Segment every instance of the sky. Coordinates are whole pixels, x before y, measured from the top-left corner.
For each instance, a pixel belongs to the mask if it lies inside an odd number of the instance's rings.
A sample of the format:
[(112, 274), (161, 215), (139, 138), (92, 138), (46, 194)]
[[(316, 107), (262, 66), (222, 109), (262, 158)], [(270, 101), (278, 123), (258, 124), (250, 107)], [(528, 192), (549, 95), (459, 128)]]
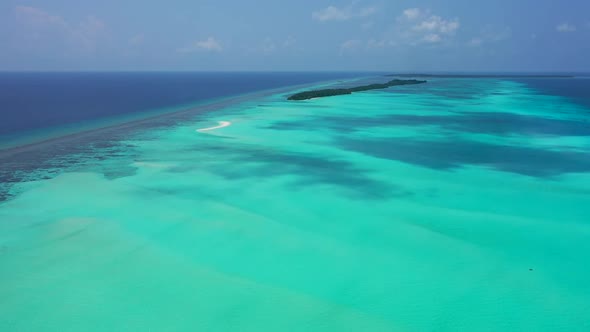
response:
[(590, 72), (590, 0), (431, 0), (417, 1), (395, 0), (306, 0), (290, 1), (268, 0), (178, 0), (156, 1), (134, 0), (0, 0), (0, 71), (67, 71), (186, 71), (357, 71), (552, 72)]

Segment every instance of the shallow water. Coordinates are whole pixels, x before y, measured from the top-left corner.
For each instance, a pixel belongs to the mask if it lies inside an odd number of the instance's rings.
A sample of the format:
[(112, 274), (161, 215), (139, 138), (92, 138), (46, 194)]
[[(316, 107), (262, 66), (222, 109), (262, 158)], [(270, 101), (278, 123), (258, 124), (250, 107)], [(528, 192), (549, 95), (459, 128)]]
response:
[[(287, 92), (244, 101), (213, 112), (184, 115), (174, 120), (127, 133), (115, 130), (110, 139), (88, 138), (73, 151), (71, 144), (39, 163), (35, 151), (12, 156), (3, 173), (4, 202), (0, 203), (0, 329), (4, 331), (220, 330), (367, 331), (558, 331), (587, 331), (590, 327), (590, 203), (590, 135), (587, 108), (575, 100), (537, 90), (523, 82), (498, 79), (433, 79), (427, 84), (298, 102), (286, 102)], [(232, 125), (205, 132), (195, 130), (216, 126), (222, 120)]]

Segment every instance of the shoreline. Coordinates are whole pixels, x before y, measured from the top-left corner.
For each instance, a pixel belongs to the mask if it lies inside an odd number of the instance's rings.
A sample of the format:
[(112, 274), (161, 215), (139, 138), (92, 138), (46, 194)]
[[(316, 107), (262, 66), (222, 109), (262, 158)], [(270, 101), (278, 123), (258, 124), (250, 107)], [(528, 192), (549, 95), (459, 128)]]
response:
[(217, 98), (200, 101), (190, 105), (183, 105), (171, 106), (165, 109), (154, 110), (124, 115), (120, 117), (107, 117), (89, 122), (68, 125), (75, 128), (69, 130), (62, 127), (53, 129), (57, 132), (35, 137), (33, 132), (28, 136), (13, 139), (7, 143), (0, 143), (0, 160), (14, 155), (49, 146), (56, 143), (62, 143), (112, 130), (131, 129), (139, 125), (162, 119), (185, 115), (189, 113), (199, 114), (219, 109), (243, 102), (278, 94), (284, 94), (291, 91), (308, 87), (334, 85), (343, 81), (351, 82), (365, 78), (369, 76), (337, 79), (292, 85)]

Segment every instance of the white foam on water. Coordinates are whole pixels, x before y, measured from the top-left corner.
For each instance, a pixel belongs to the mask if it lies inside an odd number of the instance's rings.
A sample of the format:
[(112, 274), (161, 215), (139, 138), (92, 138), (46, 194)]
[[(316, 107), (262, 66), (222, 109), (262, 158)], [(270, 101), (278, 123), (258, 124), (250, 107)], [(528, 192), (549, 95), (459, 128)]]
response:
[(218, 121), (219, 125), (217, 126), (207, 128), (199, 129), (195, 130), (198, 132), (205, 132), (214, 130), (230, 126), (231, 124), (231, 122), (227, 121)]

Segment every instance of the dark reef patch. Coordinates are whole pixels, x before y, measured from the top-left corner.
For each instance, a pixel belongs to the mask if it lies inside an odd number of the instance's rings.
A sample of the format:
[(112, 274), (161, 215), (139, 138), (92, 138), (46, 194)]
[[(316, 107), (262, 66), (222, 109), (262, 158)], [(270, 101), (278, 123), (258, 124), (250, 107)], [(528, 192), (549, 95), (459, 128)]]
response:
[(494, 134), (548, 135), (569, 136), (590, 136), (590, 123), (570, 120), (553, 119), (536, 116), (514, 114), (508, 113), (494, 113), (490, 112), (480, 113), (475, 112), (473, 113), (461, 113), (458, 115), (436, 116), (393, 115), (382, 119), (386, 123), (397, 125), (412, 126), (436, 125), (446, 129), (466, 132)]
[[(246, 146), (229, 146), (217, 145), (213, 146), (195, 146), (199, 151), (223, 156), (233, 161), (232, 165), (228, 165), (227, 159), (222, 162), (222, 167), (213, 159), (202, 163), (197, 167), (205, 167), (213, 173), (229, 179), (236, 179), (254, 177), (263, 179), (268, 177), (296, 175), (298, 180), (290, 184), (295, 187), (305, 185), (318, 185), (325, 184), (340, 187), (367, 199), (382, 199), (394, 196), (407, 196), (412, 194), (400, 188), (371, 178), (370, 171), (359, 167), (347, 161), (339, 159), (305, 153), (289, 152)], [(180, 172), (187, 171), (186, 166), (182, 168), (173, 168), (169, 171)]]
[(417, 140), (396, 138), (363, 140), (346, 138), (341, 138), (338, 143), (342, 148), (378, 158), (393, 160), (439, 170), (450, 170), (469, 165), (486, 166), (501, 171), (536, 177), (548, 177), (571, 173), (577, 173), (590, 172), (590, 153), (566, 151), (558, 151), (527, 147), (493, 144), (458, 139), (442, 141)]
[(134, 174), (135, 169), (116, 162), (116, 158), (127, 157), (133, 152), (132, 148), (118, 142), (126, 137), (121, 131), (117, 133), (104, 130), (101, 134), (97, 132), (77, 136), (73, 139), (60, 139), (27, 147), (4, 151), (0, 151), (0, 198), (0, 202), (9, 200), (13, 196), (9, 193), (14, 183), (50, 179), (66, 171), (87, 171), (100, 173), (111, 179)]
[(590, 136), (590, 122), (548, 118), (537, 116), (513, 114), (509, 113), (479, 112), (464, 112), (451, 115), (392, 115), (373, 117), (317, 117), (309, 120), (273, 123), (269, 128), (283, 130), (299, 130), (309, 128), (315, 129), (326, 128), (337, 131), (352, 131), (365, 128), (395, 126), (438, 126), (444, 129), (456, 131), (502, 135), (509, 134), (534, 135), (579, 136)]

